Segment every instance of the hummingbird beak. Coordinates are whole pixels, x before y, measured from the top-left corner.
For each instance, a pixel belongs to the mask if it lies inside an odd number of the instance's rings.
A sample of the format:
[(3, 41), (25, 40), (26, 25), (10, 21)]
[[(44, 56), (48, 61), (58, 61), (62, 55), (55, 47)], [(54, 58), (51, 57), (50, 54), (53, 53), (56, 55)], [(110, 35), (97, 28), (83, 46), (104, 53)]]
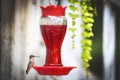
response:
[(33, 56), (36, 57), (40, 57), (38, 56)]

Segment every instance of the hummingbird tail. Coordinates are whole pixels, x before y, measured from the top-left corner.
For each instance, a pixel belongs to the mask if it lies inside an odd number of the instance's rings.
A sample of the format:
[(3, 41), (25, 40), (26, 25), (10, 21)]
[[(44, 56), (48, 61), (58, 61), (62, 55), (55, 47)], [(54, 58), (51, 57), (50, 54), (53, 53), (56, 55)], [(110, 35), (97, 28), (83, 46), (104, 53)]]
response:
[(26, 73), (27, 75), (29, 71), (29, 70), (27, 68)]
[(27, 70), (26, 72), (25, 70), (26, 74), (28, 74)]
[(28, 74), (28, 71), (26, 71), (26, 74)]

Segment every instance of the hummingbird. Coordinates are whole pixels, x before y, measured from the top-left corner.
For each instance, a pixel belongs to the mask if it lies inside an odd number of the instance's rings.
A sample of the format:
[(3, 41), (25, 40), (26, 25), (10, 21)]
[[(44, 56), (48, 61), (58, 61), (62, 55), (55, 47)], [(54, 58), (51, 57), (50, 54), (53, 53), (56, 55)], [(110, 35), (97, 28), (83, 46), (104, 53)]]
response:
[(34, 61), (34, 57), (40, 57), (38, 56), (30, 55), (29, 58), (29, 62), (26, 70), (26, 74), (28, 74), (28, 73), (32, 67), (33, 67), (35, 62)]

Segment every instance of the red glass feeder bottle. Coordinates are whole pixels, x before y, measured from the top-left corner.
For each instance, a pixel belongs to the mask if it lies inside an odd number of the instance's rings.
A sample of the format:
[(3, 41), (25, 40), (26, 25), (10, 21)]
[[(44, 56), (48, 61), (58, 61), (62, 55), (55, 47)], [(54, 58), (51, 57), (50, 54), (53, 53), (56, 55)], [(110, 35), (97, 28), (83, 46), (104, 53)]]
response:
[(65, 15), (65, 13), (66, 7), (58, 6), (49, 5), (51, 6), (43, 7), (41, 6), (42, 13), (42, 17), (40, 19), (40, 28), (41, 32), (46, 48), (46, 61), (44, 66), (33, 66), (34, 69), (41, 75), (67, 75), (70, 71), (71, 70), (76, 67), (67, 66), (63, 66), (61, 59), (61, 48), (64, 37), (66, 32), (67, 26), (67, 21)]

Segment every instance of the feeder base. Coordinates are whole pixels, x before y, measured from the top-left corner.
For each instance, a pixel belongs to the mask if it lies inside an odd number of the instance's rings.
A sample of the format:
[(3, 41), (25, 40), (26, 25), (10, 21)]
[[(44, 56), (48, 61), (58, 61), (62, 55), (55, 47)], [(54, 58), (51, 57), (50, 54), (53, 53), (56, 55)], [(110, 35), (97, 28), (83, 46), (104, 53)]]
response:
[(73, 68), (77, 68), (75, 67), (73, 67), (69, 66), (71, 67), (67, 66), (34, 66), (33, 68), (41, 75), (59, 75), (57, 76), (62, 75), (67, 75)]

